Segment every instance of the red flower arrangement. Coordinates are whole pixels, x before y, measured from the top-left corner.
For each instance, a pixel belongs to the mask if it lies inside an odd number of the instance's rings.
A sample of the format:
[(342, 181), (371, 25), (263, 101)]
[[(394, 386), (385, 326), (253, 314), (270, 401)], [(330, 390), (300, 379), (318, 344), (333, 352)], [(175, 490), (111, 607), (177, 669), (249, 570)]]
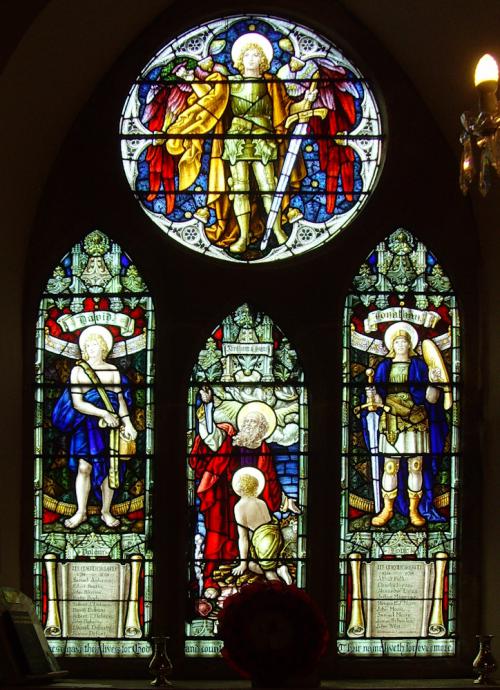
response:
[(244, 586), (237, 594), (228, 597), (219, 616), (220, 623), (219, 634), (224, 643), (222, 655), (226, 662), (244, 677), (252, 679), (254, 687), (299, 687), (304, 683), (311, 685), (311, 675), (326, 649), (329, 637), (324, 616), (307, 593), (293, 585), (286, 585), (280, 581), (254, 583)]

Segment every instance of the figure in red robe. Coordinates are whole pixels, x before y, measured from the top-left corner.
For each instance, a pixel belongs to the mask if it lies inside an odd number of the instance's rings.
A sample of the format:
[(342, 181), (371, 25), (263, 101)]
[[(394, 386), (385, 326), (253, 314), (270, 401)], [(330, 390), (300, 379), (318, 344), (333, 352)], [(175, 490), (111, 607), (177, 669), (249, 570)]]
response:
[(300, 513), (295, 501), (283, 492), (276, 470), (271, 450), (265, 440), (273, 433), (276, 423), (274, 412), (269, 406), (257, 401), (245, 404), (238, 415), (238, 430), (230, 423), (213, 424), (213, 394), (210, 388), (204, 387), (200, 391), (203, 404), (198, 410), (199, 432), (194, 442), (189, 461), (190, 466), (194, 470), (201, 512), (204, 518), (205, 526), (203, 587), (205, 597), (214, 598), (219, 594), (220, 587), (211, 574), (223, 562), (230, 562), (238, 558), (238, 534), (234, 516), (234, 507), (238, 498), (232, 490), (231, 483), (234, 473), (241, 467), (248, 466), (257, 467), (264, 475), (266, 482), (261, 498), (265, 501), (271, 513), (278, 511)]

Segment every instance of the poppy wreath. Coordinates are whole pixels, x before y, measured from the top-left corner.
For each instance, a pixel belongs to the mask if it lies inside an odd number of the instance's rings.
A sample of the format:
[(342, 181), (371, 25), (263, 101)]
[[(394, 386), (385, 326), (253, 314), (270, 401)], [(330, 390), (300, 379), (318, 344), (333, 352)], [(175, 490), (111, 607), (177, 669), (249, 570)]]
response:
[(280, 687), (285, 681), (289, 683), (294, 679), (305, 678), (315, 670), (318, 661), (325, 651), (329, 636), (324, 616), (308, 594), (295, 586), (276, 581), (255, 583), (243, 586), (239, 592), (227, 598), (219, 615), (220, 624), (219, 635), (224, 643), (222, 654), (227, 663), (244, 677), (252, 679), (254, 685), (265, 687)]

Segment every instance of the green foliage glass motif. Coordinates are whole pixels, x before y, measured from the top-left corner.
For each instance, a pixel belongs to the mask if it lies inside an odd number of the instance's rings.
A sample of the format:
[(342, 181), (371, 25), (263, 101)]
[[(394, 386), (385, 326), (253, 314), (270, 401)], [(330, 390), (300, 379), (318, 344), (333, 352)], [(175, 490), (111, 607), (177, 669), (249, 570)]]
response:
[(35, 405), (35, 602), (51, 648), (57, 656), (148, 657), (152, 591), (151, 504), (153, 437), (153, 351), (154, 317), (152, 300), (137, 268), (119, 246), (97, 229), (73, 247), (53, 271), (41, 301), (37, 325)]
[(213, 332), (200, 352), (193, 370), (188, 397), (188, 498), (190, 510), (189, 557), (189, 618), (186, 625), (185, 651), (188, 656), (216, 656), (223, 644), (217, 637), (218, 624), (217, 615), (227, 597), (245, 583), (273, 580), (305, 586), (307, 455), (307, 397), (302, 370), (295, 351), (287, 339), (267, 315), (254, 311), (245, 303), (226, 318)]
[(407, 230), (398, 229), (378, 245), (359, 269), (346, 302), (344, 315), (342, 433), (342, 466), (339, 629), (337, 645), (339, 654), (364, 657), (450, 656), (456, 653), (456, 570), (458, 526), (457, 491), (459, 472), (459, 420), (460, 325), (455, 296), (449, 279), (433, 254)]

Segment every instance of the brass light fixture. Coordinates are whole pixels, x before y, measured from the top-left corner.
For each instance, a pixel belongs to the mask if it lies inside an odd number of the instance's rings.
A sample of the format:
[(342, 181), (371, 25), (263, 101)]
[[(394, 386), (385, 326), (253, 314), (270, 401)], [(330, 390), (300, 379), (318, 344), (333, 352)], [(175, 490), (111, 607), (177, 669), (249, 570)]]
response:
[(460, 139), (463, 147), (460, 176), (460, 187), (464, 195), (468, 192), (475, 173), (475, 156), (474, 149), (477, 148), (479, 153), (479, 190), (484, 197), (489, 190), (491, 185), (492, 168), (500, 176), (500, 109), (496, 94), (498, 85), (499, 74), (497, 63), (491, 55), (485, 54), (477, 64), (475, 72), (475, 84), (479, 97), (479, 114), (475, 114), (469, 111), (464, 112), (461, 117), (461, 122), (463, 129)]

